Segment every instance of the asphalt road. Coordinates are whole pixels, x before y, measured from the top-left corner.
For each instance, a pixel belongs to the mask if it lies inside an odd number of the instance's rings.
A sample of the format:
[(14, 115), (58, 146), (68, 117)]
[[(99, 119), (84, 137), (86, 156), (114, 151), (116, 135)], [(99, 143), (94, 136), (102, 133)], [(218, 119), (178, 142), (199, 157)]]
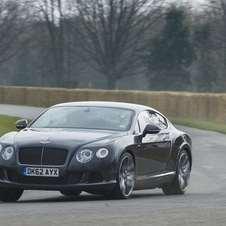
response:
[(24, 106), (14, 105), (0, 104), (0, 114), (3, 115), (14, 116), (28, 119), (32, 119), (34, 118), (43, 111), (46, 109), (44, 108), (34, 107)]
[[(137, 191), (133, 192), (131, 196), (128, 200), (105, 200), (100, 196), (96, 196), (83, 193), (77, 198), (64, 197), (59, 192), (45, 191), (25, 191), (23, 195), (17, 203), (0, 203), (0, 226), (53, 226), (67, 226), (71, 225), (75, 226), (79, 226), (83, 225), (88, 226), (124, 225), (129, 226), (137, 225), (182, 226), (198, 226), (202, 225), (209, 226), (226, 226), (226, 139), (226, 135), (214, 132), (200, 130), (181, 126), (176, 127), (187, 132), (192, 136), (193, 142), (193, 159), (194, 159), (189, 188), (185, 195), (179, 196), (165, 196), (160, 189)], [(5, 114), (32, 119), (44, 109), (27, 107), (0, 105), (0, 114)]]

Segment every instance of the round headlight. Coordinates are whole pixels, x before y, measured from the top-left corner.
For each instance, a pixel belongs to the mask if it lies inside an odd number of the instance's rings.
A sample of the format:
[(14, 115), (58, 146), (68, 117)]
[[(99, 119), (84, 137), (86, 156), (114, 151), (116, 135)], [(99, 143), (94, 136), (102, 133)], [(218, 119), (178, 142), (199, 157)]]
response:
[(77, 162), (78, 161), (81, 163), (86, 163), (90, 161), (93, 157), (93, 153), (92, 151), (88, 149), (83, 149), (85, 150), (80, 150), (76, 155)]
[(2, 150), (2, 155), (3, 159), (8, 160), (12, 158), (14, 151), (13, 147), (9, 146), (3, 149)]
[(102, 148), (100, 149), (96, 152), (96, 156), (99, 158), (103, 158), (107, 156), (108, 154), (108, 150), (106, 148)]

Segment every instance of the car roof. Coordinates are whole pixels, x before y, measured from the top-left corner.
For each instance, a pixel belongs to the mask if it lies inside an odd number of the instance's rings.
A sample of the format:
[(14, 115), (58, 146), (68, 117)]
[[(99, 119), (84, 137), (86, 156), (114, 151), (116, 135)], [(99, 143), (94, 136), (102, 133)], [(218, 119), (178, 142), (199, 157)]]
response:
[(76, 102), (68, 102), (55, 105), (52, 107), (65, 106), (88, 106), (93, 107), (91, 106), (108, 107), (112, 107), (121, 108), (130, 109), (136, 111), (140, 111), (146, 109), (148, 109), (158, 111), (153, 108), (143, 105), (131, 103), (122, 102), (104, 101), (80, 101)]

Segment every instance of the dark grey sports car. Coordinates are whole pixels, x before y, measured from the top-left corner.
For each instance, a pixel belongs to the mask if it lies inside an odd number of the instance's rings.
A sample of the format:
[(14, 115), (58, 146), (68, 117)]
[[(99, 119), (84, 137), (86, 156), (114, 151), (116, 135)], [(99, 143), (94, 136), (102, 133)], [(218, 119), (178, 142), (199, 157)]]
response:
[(156, 110), (147, 106), (126, 103), (112, 102), (73, 102), (55, 105), (47, 109), (29, 124), (25, 119), (18, 120), (15, 125), (21, 131), (8, 133), (0, 138), (0, 201), (16, 201), (20, 198), (24, 190), (57, 190), (67, 196), (78, 196), (82, 191), (94, 194), (100, 194), (107, 198), (124, 199), (129, 197), (133, 190), (161, 188), (165, 194), (184, 194), (188, 187), (192, 162), (192, 143), (189, 135), (176, 129), (165, 116)]

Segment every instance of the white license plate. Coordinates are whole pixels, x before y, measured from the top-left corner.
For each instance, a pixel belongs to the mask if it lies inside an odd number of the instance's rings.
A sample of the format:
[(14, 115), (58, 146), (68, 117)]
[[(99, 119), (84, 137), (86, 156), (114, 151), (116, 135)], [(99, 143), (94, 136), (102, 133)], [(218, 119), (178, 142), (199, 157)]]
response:
[(31, 176), (52, 177), (59, 177), (59, 169), (57, 168), (40, 168), (28, 167), (24, 167), (23, 170), (23, 175), (26, 176)]

